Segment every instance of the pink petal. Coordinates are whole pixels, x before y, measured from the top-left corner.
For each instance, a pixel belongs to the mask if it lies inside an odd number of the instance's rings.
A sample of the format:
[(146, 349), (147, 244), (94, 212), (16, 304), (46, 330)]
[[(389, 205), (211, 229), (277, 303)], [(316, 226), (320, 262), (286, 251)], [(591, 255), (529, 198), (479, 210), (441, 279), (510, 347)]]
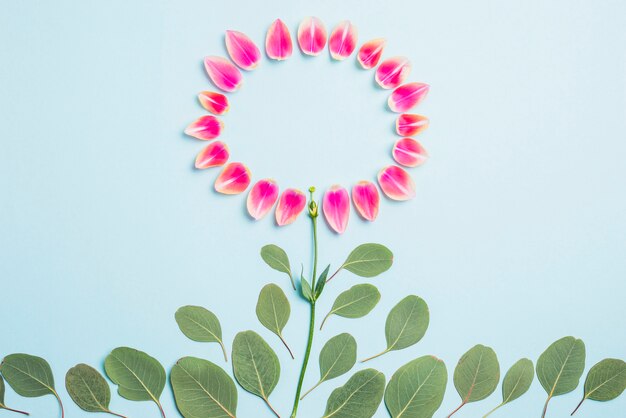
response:
[(239, 31), (227, 30), (225, 37), (226, 48), (232, 60), (236, 65), (245, 70), (252, 70), (257, 66), (261, 58), (261, 53), (259, 49), (249, 37)]
[(292, 40), (287, 25), (281, 20), (277, 19), (272, 24), (268, 30), (266, 37), (266, 53), (270, 59), (279, 60), (284, 60), (290, 57), (293, 49)]
[(226, 165), (216, 180), (214, 186), (216, 191), (223, 194), (239, 194), (246, 190), (251, 180), (251, 175), (249, 169), (243, 164), (238, 162), (234, 162)]
[(426, 96), (429, 90), (429, 85), (422, 83), (413, 82), (413, 83), (404, 84), (393, 91), (388, 100), (388, 105), (391, 110), (398, 113), (406, 112), (422, 101)]
[(352, 54), (356, 47), (357, 41), (357, 29), (347, 20), (338, 24), (333, 30), (329, 39), (329, 47), (332, 58), (336, 60), (343, 60)]
[(424, 147), (417, 141), (411, 138), (404, 138), (397, 141), (394, 146), (392, 152), (394, 160), (402, 165), (409, 167), (415, 167), (424, 164), (429, 156)]
[(357, 55), (357, 59), (361, 66), (365, 69), (370, 69), (375, 67), (378, 63), (382, 55), (382, 53), (386, 44), (386, 40), (381, 38), (366, 42), (362, 45)]
[(293, 223), (301, 212), (303, 211), (306, 205), (306, 197), (304, 193), (296, 189), (285, 189), (279, 199), (275, 213), (276, 221), (279, 226), (287, 225)]
[(270, 179), (264, 179), (258, 181), (249, 192), (247, 200), (247, 208), (248, 212), (254, 219), (258, 220), (264, 217), (271, 209), (278, 199), (279, 189), (275, 181)]
[(357, 212), (365, 219), (369, 221), (374, 221), (378, 215), (380, 198), (378, 190), (372, 182), (366, 181), (361, 181), (352, 188), (352, 199)]
[(225, 58), (216, 56), (209, 56), (204, 59), (205, 68), (207, 73), (214, 84), (223, 91), (230, 92), (236, 91), (239, 88), (242, 81), (242, 75), (238, 68)]
[(379, 172), (378, 177), (378, 181), (381, 188), (387, 197), (394, 200), (409, 200), (415, 196), (415, 185), (409, 174), (401, 168), (397, 166), (388, 166)]
[(219, 93), (208, 91), (203, 91), (197, 96), (202, 106), (208, 111), (212, 113), (217, 115), (221, 115), (225, 113), (229, 110), (229, 103), (227, 97), (224, 95)]
[(210, 115), (206, 115), (197, 119), (188, 126), (184, 132), (188, 135), (203, 140), (211, 140), (219, 136), (223, 128), (223, 124), (217, 117)]
[(226, 144), (220, 141), (215, 141), (208, 145), (198, 153), (195, 162), (195, 167), (198, 169), (204, 169), (223, 165), (229, 160), (229, 150)]
[(414, 136), (424, 131), (429, 125), (429, 121), (427, 117), (421, 115), (413, 114), (401, 114), (398, 118), (396, 122), (396, 131), (398, 135), (403, 136)]
[(392, 57), (382, 62), (376, 71), (375, 77), (376, 81), (382, 88), (387, 89), (395, 88), (404, 82), (410, 73), (411, 69), (410, 61), (404, 57)]
[(340, 234), (344, 232), (348, 224), (350, 209), (350, 198), (347, 190), (339, 185), (333, 185), (325, 194), (323, 198), (323, 203), (322, 207), (324, 215), (328, 223), (333, 230)]
[(304, 54), (314, 56), (319, 55), (326, 45), (327, 37), (326, 29), (322, 21), (316, 17), (306, 17), (299, 26), (297, 36), (300, 48)]

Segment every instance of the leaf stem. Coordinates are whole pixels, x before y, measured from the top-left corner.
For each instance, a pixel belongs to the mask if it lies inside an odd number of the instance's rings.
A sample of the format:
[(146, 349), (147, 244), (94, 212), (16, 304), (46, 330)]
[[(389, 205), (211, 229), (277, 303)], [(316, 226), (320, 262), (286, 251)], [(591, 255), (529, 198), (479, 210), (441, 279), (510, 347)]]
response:
[(8, 411), (17, 413), (28, 416), (31, 415), (27, 412), (23, 411), (7, 407), (3, 405), (1, 407), (0, 405), (0, 409), (4, 409)]
[(289, 346), (285, 340), (282, 335), (278, 334), (279, 338), (284, 345), (288, 351), (292, 359), (295, 359), (294, 355), (292, 351)]
[(494, 412), (504, 405), (504, 403), (502, 403), (500, 404), (483, 416), (483, 418), (486, 418)]
[(334, 312), (330, 311), (324, 318), (321, 323), (319, 330), (321, 331), (326, 321), (331, 315)]
[(545, 417), (547, 410), (549, 402), (550, 401), (552, 396), (550, 394), (547, 399), (545, 403), (541, 417), (541, 418), (545, 418)]
[(109, 410), (106, 411), (106, 412), (112, 415), (122, 418), (127, 418), (126, 416), (119, 414)]
[(270, 403), (268, 399), (267, 398), (263, 398), (265, 402), (269, 408), (276, 416), (276, 417), (280, 418), (280, 415), (278, 413)]
[(339, 272), (343, 269), (344, 265), (342, 265), (326, 280), (326, 283), (330, 282)]
[(223, 354), (225, 362), (228, 362), (228, 359), (226, 350), (224, 345), (222, 341), (218, 341), (221, 347)]
[(323, 381), (321, 380), (318, 382), (301, 396), (300, 399), (301, 400), (303, 400), (306, 396), (320, 385)]
[(61, 418), (64, 418), (64, 407), (59, 395), (58, 394), (55, 390), (52, 390), (52, 391), (58, 402), (61, 410)]
[(583, 403), (586, 399), (586, 397), (583, 397), (583, 398), (571, 414), (572, 417), (578, 410), (582, 405)]
[(166, 417), (165, 413), (161, 404), (157, 399), (156, 401), (155, 401), (158, 407), (161, 414), (162, 418), (166, 418)]
[(364, 363), (371, 360), (381, 356), (389, 352), (391, 350), (388, 348), (383, 351), (382, 352), (372, 356), (364, 359), (360, 361), (360, 363)]
[(468, 401), (464, 400), (459, 407), (458, 407), (453, 411), (449, 414), (447, 418), (449, 418), (461, 409), (467, 402)]

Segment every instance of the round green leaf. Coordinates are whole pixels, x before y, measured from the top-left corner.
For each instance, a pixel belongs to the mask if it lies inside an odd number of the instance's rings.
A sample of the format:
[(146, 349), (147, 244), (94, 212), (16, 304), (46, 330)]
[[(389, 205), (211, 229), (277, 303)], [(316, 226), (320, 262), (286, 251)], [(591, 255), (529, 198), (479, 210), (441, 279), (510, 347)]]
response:
[(25, 415), (30, 415), (26, 412), (14, 409), (7, 407), (4, 403), (5, 390), (5, 386), (3, 378), (0, 375), (0, 409), (2, 409), (10, 411), (19, 413)]
[(457, 365), (454, 372), (454, 384), (464, 404), (479, 401), (486, 398), (494, 392), (497, 387), (500, 377), (500, 372), (499, 363), (496, 354), (493, 349), (479, 344), (472, 348), (462, 356)]
[(549, 397), (557, 396), (568, 393), (576, 389), (585, 367), (585, 347), (582, 340), (571, 337), (565, 337), (551, 344), (547, 350), (542, 353), (538, 360), (536, 368), (538, 378), (544, 390), (548, 393)]
[(430, 418), (439, 408), (443, 400), (447, 383), (447, 370), (443, 361), (433, 356), (423, 356), (408, 363), (397, 370), (390, 380), (385, 392), (385, 403), (391, 416), (395, 418)]
[(225, 360), (227, 361), (227, 354), (222, 339), (222, 332), (220, 323), (215, 314), (205, 308), (197, 306), (183, 306), (176, 311), (175, 315), (175, 319), (179, 327), (183, 334), (193, 341), (202, 342), (216, 342), (221, 346)]
[(261, 252), (261, 256), (264, 261), (273, 269), (284, 273), (288, 275), (291, 281), (293, 287), (295, 290), (295, 285), (291, 271), (289, 259), (285, 251), (281, 248), (273, 244), (269, 244), (262, 247)]
[(224, 370), (209, 361), (191, 357), (186, 357), (179, 360), (172, 369), (170, 379), (178, 409), (185, 418), (235, 418), (237, 405), (237, 391), (233, 381)]
[(323, 418), (353, 418), (357, 417), (362, 418), (371, 418), (376, 412), (382, 400), (385, 387), (385, 376), (380, 372), (373, 369), (366, 369), (356, 373), (342, 386), (334, 390), (331, 394), (327, 402), (326, 409)]
[(322, 325), (332, 314), (348, 318), (360, 318), (371, 312), (380, 300), (380, 294), (377, 288), (370, 284), (360, 284), (354, 286), (340, 294), (336, 299), (330, 311), (323, 320)]
[(503, 404), (508, 403), (520, 397), (528, 391), (534, 379), (534, 366), (531, 360), (524, 358), (518, 361), (509, 369), (504, 378), (502, 386)]
[(288, 300), (281, 288), (275, 284), (268, 284), (261, 289), (256, 307), (256, 313), (261, 324), (278, 336), (288, 350), (293, 359), (293, 354), (283, 337), (282, 332), (290, 317), (290, 305)]
[(67, 372), (65, 379), (65, 385), (68, 392), (73, 401), (82, 409), (88, 412), (110, 412), (109, 406), (111, 395), (109, 386), (102, 375), (95, 369), (85, 364), (78, 364)]
[(357, 343), (353, 336), (347, 333), (342, 333), (328, 340), (320, 352), (319, 358), (320, 374), (320, 380), (321, 382), (338, 377), (348, 372), (353, 367), (356, 362)]
[(392, 266), (393, 260), (393, 253), (382, 244), (368, 243), (359, 246), (351, 252), (341, 267), (342, 268), (362, 277), (374, 277), (386, 271)]
[(574, 411), (572, 415), (579, 409), (583, 402), (587, 399), (604, 402), (612, 400), (620, 396), (626, 388), (626, 363), (622, 360), (609, 358), (601, 361), (592, 367), (588, 373), (585, 382), (583, 398)]

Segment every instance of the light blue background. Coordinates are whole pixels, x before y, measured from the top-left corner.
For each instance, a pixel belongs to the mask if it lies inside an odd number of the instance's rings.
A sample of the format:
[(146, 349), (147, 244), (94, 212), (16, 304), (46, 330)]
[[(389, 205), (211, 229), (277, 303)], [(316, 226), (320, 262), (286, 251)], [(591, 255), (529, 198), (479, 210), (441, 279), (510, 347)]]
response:
[[(276, 338), (256, 322), (254, 307), (260, 287), (273, 281), (288, 289), (287, 278), (268, 269), (257, 255), (261, 246), (272, 241), (287, 249), (294, 265), (310, 262), (309, 225), (304, 216), (290, 227), (278, 229), (269, 218), (254, 224), (244, 214), (245, 196), (223, 197), (210, 191), (217, 170), (193, 171), (194, 155), (205, 145), (181, 134), (185, 126), (203, 113), (194, 96), (211, 86), (200, 64), (205, 55), (224, 54), (223, 31), (241, 29), (262, 45), (266, 28), (278, 16), (294, 30), (305, 15), (319, 15), (329, 28), (347, 17), (359, 27), (360, 41), (383, 36), (389, 40), (385, 55), (407, 55), (415, 65), (410, 79), (432, 84), (431, 95), (418, 111), (431, 117), (431, 128), (420, 137), (432, 157), (426, 166), (413, 170), (418, 197), (409, 203), (383, 202), (379, 219), (370, 226), (353, 215), (347, 233), (340, 237), (321, 227), (321, 261), (337, 266), (354, 246), (367, 240), (387, 244), (397, 256), (391, 272), (372, 280), (384, 295), (375, 311), (363, 320), (332, 319), (317, 340), (306, 388), (317, 380), (317, 351), (330, 336), (348, 330), (358, 339), (360, 358), (384, 349), (383, 323), (390, 308), (408, 293), (418, 294), (430, 304), (431, 328), (420, 344), (368, 363), (390, 377), (396, 368), (419, 355), (434, 354), (444, 359), (451, 373), (460, 355), (478, 342), (495, 348), (504, 371), (524, 355), (534, 360), (553, 340), (572, 334), (586, 341), (588, 367), (605, 357), (626, 358), (625, 308), (626, 180), (626, 9), (622, 1), (323, 1), (225, 2), (203, 1), (0, 1), (0, 201), (1, 355), (19, 351), (37, 354), (51, 361), (69, 416), (88, 416), (74, 406), (62, 387), (64, 372), (79, 361), (99, 366), (110, 350), (123, 344), (150, 352), (168, 368), (182, 355), (202, 356), (224, 366), (217, 346), (194, 343), (181, 336), (172, 316), (184, 304), (206, 305), (221, 318), (228, 347), (237, 331), (254, 328), (272, 344), (282, 360), (282, 379), (270, 400), (287, 417), (305, 341), (307, 307), (290, 292), (293, 314), (284, 334), (299, 356), (292, 362)], [(274, 177), (282, 187), (349, 185), (361, 179), (374, 179), (379, 168), (390, 163), (394, 116), (385, 109), (387, 93), (375, 87), (372, 72), (358, 70), (353, 59), (338, 64), (325, 55), (307, 60), (298, 53), (284, 63), (263, 62), (233, 97), (223, 137), (230, 145), (233, 159), (248, 163), (255, 178)], [(536, 380), (530, 392), (493, 417), (539, 417), (546, 396)], [(31, 411), (33, 418), (56, 416), (53, 397), (25, 400), (8, 389), (7, 404)], [(322, 386), (301, 404), (302, 417), (320, 417), (330, 390), (348, 380), (346, 375)], [(604, 404), (586, 402), (580, 417), (624, 417), (626, 398)], [(135, 418), (158, 417), (154, 404), (129, 402), (114, 395), (111, 408)], [(362, 280), (347, 272), (331, 283), (318, 309), (325, 314), (337, 293)], [(581, 389), (551, 401), (548, 417), (567, 417), (582, 395)], [(240, 390), (239, 417), (271, 416), (258, 398)], [(466, 406), (457, 417), (479, 417), (500, 401), (500, 389), (486, 401)], [(451, 383), (438, 417), (445, 417), (460, 401)], [(178, 415), (168, 388), (162, 399), (170, 418)], [(376, 416), (388, 416), (382, 406)]]

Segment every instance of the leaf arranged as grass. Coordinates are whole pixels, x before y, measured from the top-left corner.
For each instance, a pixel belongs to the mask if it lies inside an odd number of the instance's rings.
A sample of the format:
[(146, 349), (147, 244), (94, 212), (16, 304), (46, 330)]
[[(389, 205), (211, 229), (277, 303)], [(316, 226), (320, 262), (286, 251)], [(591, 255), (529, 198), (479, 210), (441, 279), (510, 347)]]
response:
[(277, 271), (282, 272), (288, 275), (295, 291), (296, 288), (295, 283), (293, 279), (293, 275), (291, 269), (289, 259), (285, 251), (281, 248), (273, 244), (269, 244), (262, 247), (261, 252), (261, 256), (264, 261), (272, 268)]
[(218, 366), (206, 360), (192, 357), (186, 357), (179, 360), (172, 369), (170, 377), (172, 387), (178, 409), (185, 418), (235, 418), (237, 405), (237, 392), (234, 382), (227, 373)]
[(423, 356), (412, 361), (399, 368), (390, 379), (385, 392), (385, 403), (392, 418), (430, 418), (439, 408), (443, 400), (447, 383), (447, 370), (443, 361), (433, 356)]
[(340, 376), (350, 371), (356, 362), (357, 344), (353, 336), (347, 333), (342, 333), (328, 340), (322, 349), (319, 356), (320, 376), (320, 380), (299, 399), (302, 399), (321, 384), (326, 381)]
[[(345, 261), (337, 271), (344, 269), (362, 277), (374, 277), (388, 270), (393, 265), (393, 253), (387, 248), (381, 244), (367, 243), (359, 246), (351, 252)], [(328, 280), (330, 281), (336, 273)]]
[(387, 344), (387, 348), (380, 353), (363, 360), (362, 362), (368, 361), (391, 351), (403, 349), (415, 344), (421, 340), (425, 334), (429, 324), (429, 311), (426, 302), (422, 299), (414, 295), (410, 295), (401, 300), (390, 312), (386, 320), (385, 333)]
[(585, 383), (583, 398), (572, 413), (572, 416), (577, 411), (586, 399), (589, 399), (602, 402), (612, 400), (620, 396), (626, 388), (626, 363), (620, 359), (612, 359), (608, 358), (601, 361), (592, 367), (588, 373)]
[(104, 366), (107, 375), (114, 383), (118, 385), (118, 391), (119, 395), (129, 400), (138, 401), (153, 401), (158, 407), (163, 418), (166, 417), (159, 399), (164, 388), (166, 380), (166, 376), (164, 368), (156, 359), (141, 351), (126, 347), (120, 347), (115, 349), (106, 357)]
[(64, 415), (64, 410), (62, 402), (58, 394), (55, 389), (54, 378), (50, 367), (47, 361), (42, 358), (26, 354), (12, 354), (5, 357), (0, 366), (0, 371), (7, 382), (18, 395), (26, 397), (39, 397), (47, 395), (53, 395), (57, 400), (63, 417)]
[(585, 346), (582, 340), (569, 336), (561, 339), (550, 345), (541, 355), (538, 360), (536, 368), (538, 378), (542, 386), (548, 395), (543, 411), (542, 418), (546, 415), (548, 405), (552, 397), (562, 395), (575, 390), (584, 371), (585, 365)]
[(280, 375), (280, 364), (277, 356), (268, 344), (264, 341), (262, 337), (253, 331), (245, 331), (237, 334), (234, 340), (233, 345), (232, 357), (234, 374), (237, 381), (245, 390), (262, 398), (271, 410), (278, 416), (278, 414), (269, 402), (268, 398), (278, 383)]
[(362, 418), (371, 418), (376, 412), (382, 400), (385, 388), (385, 376), (380, 372), (373, 369), (366, 369), (356, 373), (342, 386), (334, 390), (331, 394), (327, 402), (326, 409), (323, 418), (353, 418), (357, 417)]
[(377, 288), (370, 284), (360, 284), (354, 286), (340, 294), (336, 299), (331, 309), (322, 322), (320, 329), (321, 330), (324, 324), (329, 317), (334, 314), (340, 316), (348, 318), (360, 318), (368, 314), (376, 306), (379, 301), (381, 296)]
[(205, 308), (197, 306), (183, 306), (176, 311), (175, 315), (175, 319), (179, 327), (183, 334), (193, 341), (202, 342), (217, 342), (221, 347), (225, 361), (228, 361), (226, 350), (223, 343), (221, 326), (219, 321), (215, 314)]
[(502, 385), (502, 395), (503, 399), (501, 403), (483, 417), (485, 418), (506, 404), (520, 397), (528, 391), (534, 378), (534, 366), (531, 360), (524, 358), (521, 359), (512, 366), (504, 377)]
[(0, 375), (0, 409), (3, 409), (9, 411), (14, 412), (25, 415), (29, 415), (27, 412), (7, 407), (5, 404), (4, 395), (5, 397), (5, 387), (3, 378)]
[(107, 413), (124, 418), (124, 416), (113, 412), (109, 409), (111, 394), (109, 386), (103, 376), (95, 369), (85, 364), (78, 364), (67, 372), (65, 379), (65, 385), (68, 392), (73, 401), (83, 410), (89, 412), (102, 412)]
[(256, 307), (256, 314), (261, 324), (271, 331), (276, 334), (287, 349), (293, 360), (294, 356), (290, 348), (283, 337), (282, 332), (290, 317), (290, 305), (288, 300), (281, 288), (275, 284), (268, 284), (261, 289)]
[(494, 392), (498, 385), (500, 377), (500, 369), (498, 360), (496, 354), (492, 348), (480, 344), (473, 347), (461, 357), (455, 369), (453, 378), (456, 389), (462, 400), (462, 404), (447, 417), (450, 417), (468, 403), (479, 401), (485, 399)]

